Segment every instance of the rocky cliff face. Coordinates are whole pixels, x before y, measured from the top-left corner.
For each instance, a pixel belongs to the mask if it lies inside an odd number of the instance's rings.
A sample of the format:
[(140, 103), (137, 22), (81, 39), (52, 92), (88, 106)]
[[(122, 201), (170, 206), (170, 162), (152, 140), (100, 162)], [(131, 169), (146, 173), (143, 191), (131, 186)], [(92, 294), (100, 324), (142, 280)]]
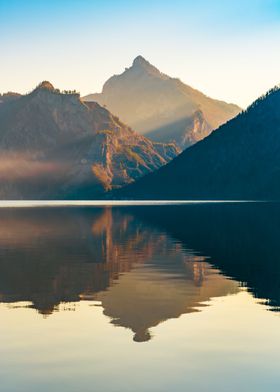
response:
[(42, 82), (31, 94), (3, 102), (0, 106), (0, 199), (25, 199), (75, 197), (73, 198), (97, 197), (106, 191), (127, 184), (165, 164), (179, 153), (177, 148), (171, 144), (154, 143), (146, 138), (137, 134), (121, 122), (106, 109), (101, 107), (96, 103), (83, 103), (76, 92), (61, 93), (48, 82)]
[[(181, 149), (188, 147), (206, 136), (214, 129), (237, 115), (241, 110), (238, 106), (209, 98), (200, 92), (183, 83), (178, 79), (166, 76), (142, 57), (138, 56), (131, 67), (125, 70), (123, 74), (114, 76), (105, 83), (101, 94), (92, 94), (85, 97), (85, 101), (95, 101), (106, 107), (121, 118), (139, 132), (161, 142), (176, 140)], [(197, 121), (198, 112), (201, 119)]]
[(159, 141), (167, 143), (173, 142), (182, 149), (190, 146), (203, 139), (211, 133), (212, 129), (211, 125), (207, 123), (201, 110), (197, 110), (196, 112), (189, 117), (180, 120), (176, 123), (172, 124), (172, 136), (171, 133), (171, 129), (170, 125), (164, 126), (154, 131), (146, 133), (146, 136), (152, 140), (159, 142)]

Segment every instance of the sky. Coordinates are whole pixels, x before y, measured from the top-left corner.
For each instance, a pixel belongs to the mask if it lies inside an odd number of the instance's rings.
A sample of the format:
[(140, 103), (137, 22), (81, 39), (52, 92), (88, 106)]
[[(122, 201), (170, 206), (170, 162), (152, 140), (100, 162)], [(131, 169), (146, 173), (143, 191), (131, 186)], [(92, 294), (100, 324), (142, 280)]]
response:
[(212, 97), (236, 103), (245, 107), (267, 90), (280, 82), (280, 0), (91, 0), (0, 0), (0, 92), (13, 91), (24, 93), (29, 92), (41, 81), (48, 80), (61, 89), (76, 89), (83, 95), (101, 91), (104, 82), (112, 75), (122, 73), (126, 67), (130, 66), (136, 56), (141, 55), (163, 72), (171, 76), (178, 77), (184, 82)]

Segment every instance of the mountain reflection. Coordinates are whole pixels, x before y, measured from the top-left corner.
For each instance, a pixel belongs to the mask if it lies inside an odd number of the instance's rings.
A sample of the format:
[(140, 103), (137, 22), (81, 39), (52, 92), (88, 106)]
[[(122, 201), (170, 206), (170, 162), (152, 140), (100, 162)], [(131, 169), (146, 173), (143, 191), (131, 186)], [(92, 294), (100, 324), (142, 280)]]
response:
[(60, 304), (72, 303), (64, 309), (75, 309), (77, 302), (83, 300), (99, 301), (105, 315), (109, 317), (114, 325), (125, 327), (133, 331), (135, 341), (145, 341), (151, 338), (151, 328), (168, 319), (195, 311), (211, 298), (237, 293), (243, 285), (256, 297), (264, 300), (271, 310), (278, 310), (280, 303), (280, 206), (276, 203), (232, 204), (110, 208), (62, 208), (0, 209), (0, 301), (13, 305), (20, 302), (46, 316), (61, 309)]
[(217, 268), (225, 275), (239, 282), (244, 286), (257, 298), (264, 299), (270, 310), (279, 311), (280, 305), (280, 203), (239, 203), (195, 204), (183, 206), (170, 206), (146, 209), (142, 208), (134, 209), (135, 216), (141, 215), (142, 219), (168, 232), (172, 236), (182, 243), (184, 247), (194, 249), (204, 255), (209, 256), (208, 262)]
[(159, 229), (157, 225), (139, 217), (132, 209), (91, 208), (77, 209), (55, 208), (57, 209), (1, 209), (0, 214), (0, 301), (7, 303), (27, 302), (41, 314), (48, 315), (58, 309), (59, 304), (87, 300), (100, 301), (106, 315), (111, 318), (112, 324), (131, 329), (134, 333), (134, 341), (145, 341), (151, 338), (149, 329), (170, 318), (176, 318), (183, 314), (196, 311), (198, 306), (214, 297), (237, 293), (240, 287), (235, 281), (227, 279), (209, 264), (204, 257), (183, 248), (180, 242), (176, 241), (165, 230)]

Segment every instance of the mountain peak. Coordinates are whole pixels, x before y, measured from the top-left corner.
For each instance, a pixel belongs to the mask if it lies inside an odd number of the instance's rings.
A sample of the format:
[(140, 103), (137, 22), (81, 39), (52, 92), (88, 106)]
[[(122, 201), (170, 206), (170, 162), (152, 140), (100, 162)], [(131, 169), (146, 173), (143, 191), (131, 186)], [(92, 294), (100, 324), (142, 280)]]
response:
[(133, 66), (151, 66), (151, 64), (142, 56), (140, 55), (136, 57), (133, 62)]
[(114, 75), (105, 82), (101, 93), (87, 95), (83, 101), (95, 101), (102, 105), (106, 105), (109, 110), (114, 113), (138, 132), (157, 138), (156, 142), (161, 142), (178, 140), (181, 148), (185, 148), (194, 142), (209, 134), (213, 130), (239, 113), (241, 108), (211, 98), (185, 84), (178, 79), (166, 75), (147, 61), (143, 56), (139, 55), (134, 59), (133, 63), (120, 74)]
[(146, 60), (143, 56), (139, 55), (134, 60), (131, 69), (135, 70), (139, 70), (144, 71), (151, 74), (156, 75), (161, 75), (161, 72), (154, 66)]
[(55, 90), (53, 85), (48, 81), (43, 81), (38, 85), (37, 89), (44, 89), (52, 91)]

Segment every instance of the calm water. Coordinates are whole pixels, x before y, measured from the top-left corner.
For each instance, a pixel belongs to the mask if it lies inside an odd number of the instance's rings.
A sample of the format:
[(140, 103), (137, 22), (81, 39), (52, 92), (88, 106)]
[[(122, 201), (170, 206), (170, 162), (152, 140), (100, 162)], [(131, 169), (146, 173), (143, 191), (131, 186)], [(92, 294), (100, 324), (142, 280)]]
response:
[(166, 206), (88, 207), (0, 208), (0, 391), (7, 392), (139, 392), (159, 392), (280, 391), (280, 386), (280, 226), (280, 205), (261, 203), (198, 204), (178, 205)]

